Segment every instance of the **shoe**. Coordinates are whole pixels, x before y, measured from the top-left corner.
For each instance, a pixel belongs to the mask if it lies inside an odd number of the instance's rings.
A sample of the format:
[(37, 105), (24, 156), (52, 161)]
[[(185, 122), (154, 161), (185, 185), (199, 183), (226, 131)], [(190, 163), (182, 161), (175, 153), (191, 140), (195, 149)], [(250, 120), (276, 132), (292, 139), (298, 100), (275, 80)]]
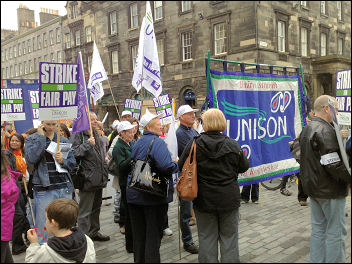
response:
[(192, 254), (198, 254), (199, 249), (198, 248), (194, 243), (189, 243), (191, 244), (184, 244), (184, 246), (183, 246), (186, 251)]
[(110, 237), (102, 234), (98, 232), (93, 236), (90, 236), (90, 238), (94, 241), (109, 241), (110, 239)]
[(121, 234), (125, 234), (125, 227), (123, 226), (121, 227), (120, 228), (120, 232)]
[(115, 215), (114, 218), (114, 223), (119, 223), (120, 219), (118, 215)]
[(28, 246), (24, 245), (22, 247), (17, 250), (12, 250), (12, 255), (18, 255), (22, 253), (26, 252), (27, 247)]
[(259, 201), (257, 200), (251, 201), (255, 204), (259, 204)]
[(167, 236), (171, 236), (173, 233), (171, 229), (169, 228), (167, 228), (163, 230), (163, 234)]
[(192, 226), (196, 224), (195, 220), (193, 217), (189, 222), (189, 226)]
[(299, 204), (302, 206), (307, 206), (308, 205), (307, 201), (299, 201)]
[(293, 194), (285, 188), (285, 189), (280, 190), (281, 194), (285, 195), (286, 196), (290, 196)]
[(241, 204), (245, 204), (249, 202), (250, 201), (245, 200), (241, 200)]

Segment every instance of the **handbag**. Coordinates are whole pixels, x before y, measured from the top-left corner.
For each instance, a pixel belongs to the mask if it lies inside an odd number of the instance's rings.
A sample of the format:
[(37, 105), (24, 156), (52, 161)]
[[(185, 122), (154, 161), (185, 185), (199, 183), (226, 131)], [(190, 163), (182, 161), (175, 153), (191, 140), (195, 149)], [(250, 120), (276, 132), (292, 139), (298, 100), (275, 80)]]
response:
[(197, 196), (198, 189), (197, 180), (197, 174), (196, 151), (196, 144), (194, 139), (189, 154), (183, 166), (181, 174), (177, 182), (177, 191), (180, 198), (185, 201), (190, 201), (194, 200)]
[(118, 176), (118, 172), (117, 168), (116, 163), (115, 163), (113, 158), (111, 158), (108, 164), (108, 173), (109, 173), (114, 176)]
[(297, 162), (300, 163), (300, 150), (299, 137), (296, 138), (292, 141), (288, 142), (290, 149), (290, 151), (295, 159), (296, 159)]
[[(80, 160), (78, 165), (70, 172), (71, 180), (72, 178), (72, 183), (75, 189), (79, 189), (80, 191), (83, 187), (84, 183), (84, 175), (82, 174), (81, 163), (82, 161)], [(81, 133), (83, 142), (84, 144), (84, 138), (83, 133)]]
[(152, 167), (149, 160), (149, 153), (155, 138), (151, 142), (148, 148), (146, 155), (145, 160), (139, 160), (133, 161), (132, 168), (131, 179), (128, 187), (139, 191), (161, 197), (166, 198), (168, 195), (169, 184), (169, 180), (162, 175), (158, 173), (153, 171)]

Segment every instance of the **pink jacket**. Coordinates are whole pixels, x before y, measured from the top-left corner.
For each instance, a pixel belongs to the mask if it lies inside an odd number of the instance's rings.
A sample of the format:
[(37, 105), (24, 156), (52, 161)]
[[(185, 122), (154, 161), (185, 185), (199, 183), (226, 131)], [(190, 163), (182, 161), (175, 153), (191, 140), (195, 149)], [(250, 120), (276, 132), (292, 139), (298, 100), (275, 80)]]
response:
[(20, 172), (13, 171), (8, 167), (11, 177), (12, 178), (8, 181), (6, 176), (1, 182), (1, 241), (10, 241), (12, 238), (13, 225), (13, 221), (15, 209), (15, 204), (17, 200), (19, 194), (19, 190), (16, 184), (16, 179), (20, 176)]

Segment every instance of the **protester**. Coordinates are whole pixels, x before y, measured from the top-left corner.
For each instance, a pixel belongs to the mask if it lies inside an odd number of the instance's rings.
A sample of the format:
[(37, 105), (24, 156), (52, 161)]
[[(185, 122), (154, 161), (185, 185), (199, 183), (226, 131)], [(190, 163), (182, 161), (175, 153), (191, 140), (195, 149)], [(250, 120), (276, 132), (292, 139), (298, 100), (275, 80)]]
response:
[[(121, 119), (120, 122), (125, 121), (131, 118), (132, 116), (132, 112), (130, 111), (124, 110), (126, 111), (123, 111), (121, 115)], [(109, 147), (111, 147), (111, 145), (112, 145), (115, 138), (118, 135), (118, 131), (116, 130), (114, 131), (113, 131), (112, 135), (111, 135), (109, 143)], [(116, 141), (115, 142), (116, 144)]]
[[(160, 262), (160, 245), (163, 234), (163, 219), (167, 206), (167, 197), (164, 198), (132, 189), (127, 187), (127, 201), (131, 219), (133, 238), (134, 261), (143, 263)], [(131, 159), (135, 161), (138, 159), (144, 160), (150, 143), (154, 139), (149, 155), (150, 162), (158, 173), (168, 178), (170, 182), (172, 179), (172, 174), (178, 171), (177, 163), (173, 161), (165, 143), (159, 136), (161, 135), (161, 123), (159, 117), (148, 112), (141, 117), (140, 123), (144, 130), (142, 137), (132, 146)], [(130, 173), (129, 173), (127, 186), (131, 179)]]
[(329, 105), (329, 99), (333, 100), (336, 113), (338, 102), (333, 97), (326, 95), (321, 95), (315, 100), (314, 105), (315, 116), (312, 119), (302, 131), (299, 138), (301, 152), (300, 167), (300, 176), (304, 191), (310, 198), (311, 212), (311, 223), (312, 229), (310, 243), (310, 262), (314, 263), (323, 262), (330, 263), (345, 262), (345, 241), (347, 233), (345, 219), (345, 204), (348, 193), (348, 184), (351, 184), (351, 177), (341, 159), (341, 155), (335, 131), (332, 125), (333, 115)]
[[(200, 263), (218, 263), (218, 244), (220, 244), (221, 262), (233, 263), (239, 262), (238, 231), (239, 220), (240, 192), (238, 182), (238, 173), (244, 173), (249, 167), (249, 162), (237, 142), (221, 133), (226, 130), (226, 120), (222, 112), (217, 109), (210, 109), (202, 115), (204, 132), (199, 136), (195, 137), (196, 147), (197, 176), (198, 188), (198, 192), (197, 197), (194, 201), (194, 208), (197, 222), (199, 245), (199, 254), (198, 259)], [(182, 168), (187, 157), (188, 157), (193, 140), (191, 140), (185, 148), (178, 163), (179, 167)]]
[[(177, 115), (180, 121), (180, 125), (176, 131), (177, 140), (178, 148), (178, 156), (180, 157), (188, 143), (193, 140), (193, 138), (199, 134), (196, 130), (192, 128), (195, 122), (195, 116), (194, 112), (198, 111), (198, 109), (193, 109), (188, 105), (183, 105), (178, 108)], [(192, 202), (186, 201), (180, 199), (180, 221), (182, 236), (183, 246), (186, 251), (194, 254), (198, 254), (198, 248), (193, 241), (191, 229), (189, 223), (192, 218), (192, 212), (191, 214), (192, 206)]]
[(93, 240), (98, 241), (106, 241), (111, 240), (109, 236), (104, 235), (99, 232), (100, 228), (100, 221), (99, 219), (102, 201), (102, 189), (106, 187), (108, 179), (107, 163), (105, 162), (104, 147), (100, 136), (97, 132), (97, 117), (94, 112), (90, 112), (89, 116), (91, 123), (93, 135), (89, 130), (79, 133), (73, 134), (71, 138), (72, 146), (77, 163), (81, 163), (82, 174), (84, 175), (84, 181), (83, 186), (79, 191), (79, 205), (78, 224), (79, 228)]
[(9, 147), (10, 137), (15, 133), (17, 132), (13, 129), (13, 125), (12, 124), (8, 122), (4, 122), (4, 133), (3, 137), (5, 146), (5, 149), (8, 149)]
[(133, 128), (133, 133), (134, 135), (133, 140), (134, 142), (138, 141), (138, 140), (142, 135), (140, 131), (139, 130), (139, 121), (135, 118), (131, 118), (127, 120), (133, 125), (137, 125)]
[(250, 199), (251, 197), (251, 199), (254, 204), (258, 204), (259, 196), (259, 183), (253, 183), (255, 184), (246, 185), (242, 187), (241, 196), (241, 203), (248, 203)]
[(61, 198), (53, 201), (45, 208), (46, 224), (46, 229), (49, 234), (53, 235), (53, 237), (49, 238), (47, 243), (40, 245), (38, 242), (38, 237), (34, 229), (28, 230), (28, 238), (31, 244), (27, 250), (25, 258), (25, 263), (72, 263), (70, 262), (87, 263), (96, 262), (96, 255), (93, 241), (88, 236), (83, 234), (80, 230), (74, 227), (76, 222), (79, 209), (77, 202), (71, 199)]
[[(71, 177), (68, 172), (58, 172), (55, 161), (64, 169), (68, 171), (73, 170), (76, 165), (76, 161), (71, 148), (68, 152), (67, 158), (64, 158), (62, 152), (58, 151), (53, 155), (47, 151), (47, 149), (51, 142), (57, 142), (57, 134), (55, 131), (57, 127), (57, 121), (43, 121), (38, 127), (37, 132), (27, 137), (25, 144), (25, 157), (27, 164), (31, 164), (33, 167), (33, 179), (32, 177), (34, 204), (35, 203), (34, 209), (35, 224), (36, 228), (43, 229), (45, 225), (45, 207), (52, 201), (59, 198), (71, 198), (73, 190), (74, 190)], [(69, 143), (69, 140), (63, 137), (60, 137), (60, 143)], [(44, 243), (44, 239), (40, 236), (39, 241), (40, 244)], [(47, 234), (45, 233), (43, 238), (47, 239)]]
[(112, 135), (113, 132), (117, 130), (117, 127), (120, 122), (119, 120), (115, 120), (111, 125), (108, 131), (107, 132), (109, 133), (105, 133), (108, 135), (109, 142)]
[(21, 253), (26, 251), (27, 247), (23, 241), (22, 234), (26, 237), (27, 231), (30, 227), (27, 217), (26, 208), (27, 199), (25, 191), (24, 182), (26, 180), (27, 170), (27, 166), (25, 161), (23, 157), (24, 155), (24, 138), (21, 134), (15, 133), (10, 137), (9, 151), (13, 153), (16, 159), (16, 165), (17, 171), (21, 173), (21, 177), (17, 181), (17, 185), (20, 191), (17, 201), (15, 205), (15, 213), (13, 223), (12, 248), (12, 254), (17, 255)]
[(292, 195), (292, 191), (291, 193), (289, 190), (287, 190), (286, 186), (289, 178), (290, 178), (291, 175), (287, 175), (283, 177), (282, 176), (282, 180), (280, 186), (280, 193), (283, 195), (287, 196), (291, 196)]
[(126, 195), (127, 179), (128, 175), (131, 171), (131, 150), (134, 144), (133, 139), (136, 125), (132, 125), (129, 121), (122, 121), (118, 127), (119, 137), (117, 142), (114, 147), (113, 152), (113, 158), (116, 165), (119, 177), (119, 183), (121, 191), (120, 218), (119, 224), (121, 233), (125, 234), (126, 249), (128, 253), (133, 253), (133, 239), (132, 235), (131, 224), (128, 207)]
[(2, 138), (1, 143), (1, 263), (14, 263), (13, 258), (10, 250), (9, 243), (12, 239), (13, 227), (13, 221), (15, 210), (15, 204), (17, 200), (19, 194), (19, 190), (16, 184), (16, 181), (20, 174), (21, 173), (11, 170), (4, 149), (4, 143)]
[(105, 135), (103, 131), (103, 123), (99, 121), (97, 121), (97, 125), (96, 129), (97, 133), (101, 136), (101, 138), (103, 145), (105, 161), (108, 162), (107, 151), (108, 153), (109, 146), (108, 148), (109, 143), (109, 139)]
[(68, 139), (70, 139), (71, 135), (71, 134), (68, 128), (65, 123), (60, 123), (60, 136), (64, 137)]

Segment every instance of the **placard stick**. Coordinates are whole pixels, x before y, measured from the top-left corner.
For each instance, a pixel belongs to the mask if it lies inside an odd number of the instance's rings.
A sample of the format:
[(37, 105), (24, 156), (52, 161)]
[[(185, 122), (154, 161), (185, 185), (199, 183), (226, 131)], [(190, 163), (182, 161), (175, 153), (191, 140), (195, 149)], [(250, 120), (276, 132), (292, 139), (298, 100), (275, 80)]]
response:
[(57, 122), (57, 152), (61, 151), (60, 150), (60, 137), (61, 131), (60, 133), (61, 128), (60, 121), (59, 119)]
[(111, 87), (109, 80), (110, 79), (107, 79), (109, 86), (112, 97), (114, 104), (116, 110), (118, 115), (119, 120), (121, 120), (117, 106), (117, 105), (115, 101), (113, 93)]
[(262, 207), (262, 198), (261, 185), (261, 181), (259, 184), (259, 199), (260, 207)]

